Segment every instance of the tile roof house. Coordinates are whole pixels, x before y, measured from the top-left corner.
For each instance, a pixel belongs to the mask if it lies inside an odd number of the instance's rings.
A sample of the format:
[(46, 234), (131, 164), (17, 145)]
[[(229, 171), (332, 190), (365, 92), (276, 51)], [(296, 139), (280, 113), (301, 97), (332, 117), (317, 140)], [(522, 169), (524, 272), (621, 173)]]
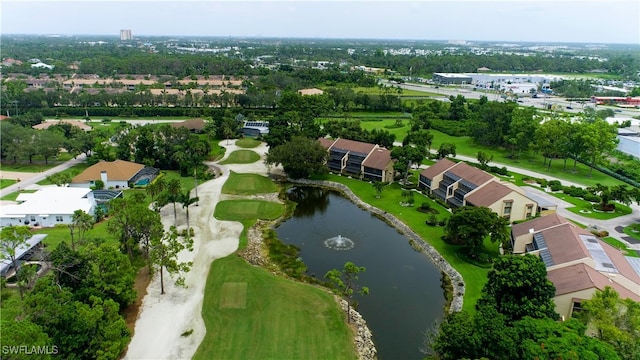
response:
[(7, 205), (0, 206), (0, 226), (24, 225), (48, 227), (52, 227), (58, 224), (68, 224), (72, 222), (71, 217), (76, 210), (82, 210), (89, 214), (93, 214), (97, 203), (90, 189), (84, 188), (54, 187), (46, 187), (33, 193), (23, 193), (19, 194), (16, 200), (17, 204)]
[(456, 163), (445, 158), (423, 170), (419, 177), (419, 188), (424, 190), (455, 208), (468, 205), (486, 207), (511, 221), (523, 220), (536, 215), (538, 205), (536, 201), (527, 196), (524, 190), (508, 182), (502, 182), (497, 178), (479, 169), (462, 162)]
[(203, 132), (206, 125), (206, 121), (202, 119), (191, 119), (180, 122), (174, 122), (169, 125), (177, 128), (182, 127), (186, 128), (189, 130), (194, 132), (199, 133)]
[(92, 127), (81, 121), (73, 120), (66, 120), (48, 120), (39, 124), (32, 126), (33, 129), (42, 130), (48, 129), (50, 127), (55, 125), (68, 124), (79, 128), (84, 131), (88, 131), (92, 130)]
[(334, 140), (321, 138), (317, 141), (329, 152), (327, 163), (327, 167), (332, 171), (373, 181), (392, 182), (395, 174), (393, 167), (393, 162), (390, 151), (375, 144), (371, 144), (347, 139), (340, 139)]
[(575, 310), (579, 309), (581, 300), (590, 299), (597, 290), (602, 290), (609, 285), (623, 298), (629, 298), (635, 301), (640, 301), (640, 268), (636, 263), (636, 258), (626, 257), (617, 249), (601, 240), (592, 234), (556, 214), (552, 214), (512, 226), (511, 239), (514, 254), (531, 254), (539, 256), (545, 264), (549, 280), (553, 282), (556, 288), (555, 301), (557, 313), (566, 318), (570, 317)]
[(116, 160), (112, 162), (101, 161), (91, 166), (72, 179), (69, 187), (78, 187), (89, 188), (95, 185), (95, 180), (102, 180), (106, 189), (115, 188), (113, 189), (129, 188), (139, 182), (148, 182), (154, 179), (158, 173), (158, 169), (147, 167), (144, 165), (122, 160)]

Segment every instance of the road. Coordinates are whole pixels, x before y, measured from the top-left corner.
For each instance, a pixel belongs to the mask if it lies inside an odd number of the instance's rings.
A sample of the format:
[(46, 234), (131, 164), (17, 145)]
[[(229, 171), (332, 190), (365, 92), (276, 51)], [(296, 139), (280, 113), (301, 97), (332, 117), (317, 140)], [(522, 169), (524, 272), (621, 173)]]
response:
[(0, 197), (4, 197), (6, 195), (25, 188), (38, 182), (44, 179), (49, 176), (67, 169), (73, 166), (85, 161), (86, 157), (86, 154), (81, 154), (74, 159), (70, 160), (48, 170), (40, 172), (35, 175), (28, 178), (22, 180), (12, 185), (2, 189), (0, 189)]
[[(380, 79), (379, 82), (388, 86), (399, 87), (403, 89), (432, 93), (437, 95), (432, 97), (433, 99), (444, 100), (448, 100), (449, 96), (463, 95), (467, 99), (480, 99), (480, 97), (485, 96), (492, 101), (503, 101), (499, 93), (491, 91), (479, 90), (473, 90), (473, 85), (461, 85), (457, 87), (445, 87), (429, 84), (402, 83), (402, 84), (392, 83), (385, 79)], [(541, 109), (547, 109), (548, 104), (554, 106), (561, 111), (576, 114), (583, 112), (585, 107), (595, 105), (590, 103), (571, 102), (562, 97), (547, 95), (536, 98), (524, 97), (518, 101), (521, 106), (532, 106)], [(640, 115), (640, 109), (623, 109), (598, 105), (596, 109), (605, 109), (610, 108), (615, 111), (615, 117), (625, 118), (629, 118)]]

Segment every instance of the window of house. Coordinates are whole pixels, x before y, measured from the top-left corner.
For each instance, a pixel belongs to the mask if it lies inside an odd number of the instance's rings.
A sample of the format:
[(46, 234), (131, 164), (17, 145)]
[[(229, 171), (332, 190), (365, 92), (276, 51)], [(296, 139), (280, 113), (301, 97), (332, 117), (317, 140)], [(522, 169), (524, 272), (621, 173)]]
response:
[(503, 215), (505, 216), (509, 216), (511, 213), (513, 202), (511, 201), (509, 201), (504, 203), (503, 211)]
[(30, 220), (31, 222), (35, 222), (36, 221), (35, 216), (30, 216)]
[(526, 207), (526, 211), (525, 216), (527, 218), (531, 218), (532, 216), (533, 210), (533, 206), (532, 204), (528, 204)]
[(56, 216), (56, 222), (62, 222), (63, 220), (63, 216)]
[(454, 190), (452, 186), (448, 188), (448, 193), (447, 191), (448, 195), (446, 196), (452, 196), (453, 194), (453, 192)]

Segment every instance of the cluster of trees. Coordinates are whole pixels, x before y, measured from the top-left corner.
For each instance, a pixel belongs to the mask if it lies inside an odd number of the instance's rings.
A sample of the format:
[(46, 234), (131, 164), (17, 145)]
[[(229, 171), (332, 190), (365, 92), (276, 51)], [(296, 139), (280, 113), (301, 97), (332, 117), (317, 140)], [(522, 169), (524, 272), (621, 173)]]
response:
[[(22, 270), (32, 268), (23, 265), (18, 270), (27, 289), (35, 282), (32, 290), (21, 296), (21, 313), (16, 321), (2, 321), (3, 345), (12, 346), (47, 346), (51, 354), (40, 354), (46, 358), (53, 354), (64, 358), (85, 359), (118, 359), (129, 341), (130, 333), (122, 316), (123, 310), (135, 300), (136, 293), (133, 287), (136, 271), (128, 257), (112, 246), (96, 240), (81, 250), (74, 250), (64, 242), (57, 246), (49, 255), (47, 260), (51, 263), (52, 269), (51, 274), (35, 281), (35, 270), (27, 274)], [(7, 242), (6, 227), (3, 231), (2, 244)], [(27, 239), (31, 236), (27, 228)]]
[(27, 122), (27, 126), (21, 126), (19, 121), (14, 122), (13, 118), (8, 121), (4, 121), (0, 123), (0, 130), (3, 140), (0, 146), (0, 153), (2, 158), (15, 162), (27, 160), (32, 163), (34, 157), (39, 156), (43, 158), (46, 164), (51, 159), (58, 156), (62, 148), (66, 149), (74, 157), (82, 153), (89, 154), (92, 149), (95, 145), (95, 140), (93, 136), (83, 131), (77, 127), (66, 124), (54, 125), (45, 130), (36, 130), (30, 127)]
[[(543, 262), (537, 257), (532, 255), (518, 256), (511, 255), (498, 258), (483, 289), (474, 314), (464, 311), (449, 314), (436, 332), (427, 337), (427, 346), (431, 359), (545, 359), (636, 359), (639, 352), (638, 327), (640, 305), (631, 301), (621, 301), (610, 288), (597, 294), (592, 300), (583, 302), (583, 311), (580, 315), (581, 321), (575, 318), (559, 323), (553, 300), (555, 289), (553, 285), (546, 277), (546, 269)], [(587, 322), (596, 328), (597, 335), (593, 337), (586, 334)]]
[(113, 160), (115, 158), (140, 163), (150, 166), (167, 170), (179, 170), (184, 176), (189, 174), (206, 159), (211, 149), (209, 142), (190, 132), (186, 127), (173, 127), (166, 124), (155, 127), (149, 126), (129, 127), (121, 131), (112, 138), (116, 145), (115, 157), (111, 150), (111, 144), (101, 144), (95, 153), (96, 159)]

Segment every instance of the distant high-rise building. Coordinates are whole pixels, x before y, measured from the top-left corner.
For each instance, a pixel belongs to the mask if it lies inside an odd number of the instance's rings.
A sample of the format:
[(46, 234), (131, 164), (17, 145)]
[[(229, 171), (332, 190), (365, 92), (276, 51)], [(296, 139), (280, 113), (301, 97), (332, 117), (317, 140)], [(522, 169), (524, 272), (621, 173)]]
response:
[(131, 30), (129, 29), (122, 29), (124, 30), (120, 30), (120, 38), (122, 41), (131, 40), (133, 39)]

